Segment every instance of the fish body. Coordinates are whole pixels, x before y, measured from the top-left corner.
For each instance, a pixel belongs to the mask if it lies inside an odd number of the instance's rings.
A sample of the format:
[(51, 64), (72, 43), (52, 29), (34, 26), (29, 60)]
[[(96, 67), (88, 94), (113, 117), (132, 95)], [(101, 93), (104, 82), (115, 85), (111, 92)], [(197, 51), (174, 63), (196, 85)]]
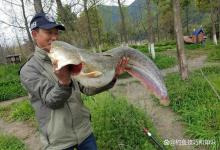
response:
[(115, 71), (118, 64), (123, 57), (129, 58), (129, 60), (125, 70), (131, 75), (136, 78), (153, 94), (160, 99), (161, 104), (165, 105), (169, 105), (169, 100), (167, 90), (160, 72), (156, 65), (145, 55), (139, 51), (135, 49), (128, 47), (118, 47), (107, 51), (103, 53), (93, 53), (87, 50), (81, 49), (73, 46), (67, 43), (60, 41), (53, 41), (52, 46), (50, 53), (48, 54), (51, 60), (54, 65), (54, 69), (58, 70), (67, 65), (72, 65), (73, 75), (72, 77), (86, 87), (94, 87), (98, 88), (106, 85), (112, 81), (115, 75)]

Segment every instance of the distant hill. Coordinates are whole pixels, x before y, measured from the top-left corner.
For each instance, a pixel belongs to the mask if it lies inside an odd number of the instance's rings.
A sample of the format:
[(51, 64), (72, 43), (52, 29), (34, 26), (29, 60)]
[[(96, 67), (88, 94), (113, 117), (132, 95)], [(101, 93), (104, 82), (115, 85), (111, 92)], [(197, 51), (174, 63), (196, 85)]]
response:
[[(97, 7), (99, 12), (102, 17), (104, 25), (104, 30), (108, 32), (113, 31), (115, 31), (115, 24), (116, 26), (119, 22), (120, 24), (120, 18), (119, 7), (117, 6), (112, 6), (100, 5)], [(147, 0), (135, 0), (133, 3), (128, 6), (127, 7), (127, 14), (130, 20), (131, 18), (133, 22), (136, 22), (143, 19), (147, 19), (146, 18), (147, 5), (146, 7)], [(189, 8), (189, 24), (193, 26), (194, 24), (195, 28), (198, 28), (202, 23), (205, 27), (204, 20), (208, 18), (209, 18), (207, 13), (205, 13), (199, 12), (195, 5), (191, 5)], [(186, 27), (186, 16), (185, 14), (182, 18), (183, 27)], [(151, 10), (155, 11), (156, 10), (155, 6), (157, 5), (153, 4), (153, 9)], [(192, 30), (191, 28), (190, 33)]]
[[(99, 12), (103, 19), (104, 23), (104, 30), (109, 31), (111, 31), (113, 26), (119, 22), (120, 20), (120, 16), (119, 7), (117, 6), (112, 6), (100, 5), (97, 7)], [(128, 13), (128, 15), (132, 20), (136, 21), (142, 18), (139, 17), (143, 15), (144, 9), (146, 10), (146, 0), (135, 0), (134, 2), (127, 7)]]

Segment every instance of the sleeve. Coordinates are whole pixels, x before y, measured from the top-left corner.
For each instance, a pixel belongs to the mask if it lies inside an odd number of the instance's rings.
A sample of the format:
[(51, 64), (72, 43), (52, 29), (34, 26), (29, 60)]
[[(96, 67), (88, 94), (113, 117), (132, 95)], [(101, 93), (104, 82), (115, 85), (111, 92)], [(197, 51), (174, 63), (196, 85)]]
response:
[(114, 79), (108, 84), (103, 87), (99, 88), (89, 88), (85, 87), (78, 82), (80, 89), (81, 92), (88, 96), (91, 96), (102, 92), (107, 90), (111, 88), (115, 85), (117, 79), (116, 78), (112, 78)]
[(40, 74), (36, 69), (29, 67), (24, 67), (21, 69), (20, 78), (22, 84), (30, 94), (38, 98), (48, 107), (54, 109), (62, 108), (64, 105), (64, 104), (70, 96), (72, 92), (72, 87), (70, 86), (62, 86), (57, 82), (58, 83), (54, 83), (47, 78)]

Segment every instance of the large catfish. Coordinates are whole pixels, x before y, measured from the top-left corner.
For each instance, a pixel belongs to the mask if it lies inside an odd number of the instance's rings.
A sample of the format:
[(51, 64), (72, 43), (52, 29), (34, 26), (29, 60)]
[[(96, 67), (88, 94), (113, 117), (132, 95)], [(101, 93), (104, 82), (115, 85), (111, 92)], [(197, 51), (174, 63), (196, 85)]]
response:
[(166, 87), (163, 80), (162, 76), (159, 70), (156, 66), (148, 57), (137, 50), (129, 47), (120, 47), (109, 50), (103, 53), (93, 53), (87, 50), (81, 49), (73, 46), (67, 43), (60, 41), (53, 41), (51, 49), (49, 54), (48, 54), (54, 66), (54, 70), (58, 70), (67, 65), (72, 71), (72, 77), (86, 87), (101, 87), (106, 85), (111, 82), (114, 77), (116, 68), (118, 63), (120, 62), (123, 57), (129, 58), (125, 71), (126, 71), (131, 75), (136, 78), (152, 93), (159, 98), (162, 105), (169, 105), (169, 100)]

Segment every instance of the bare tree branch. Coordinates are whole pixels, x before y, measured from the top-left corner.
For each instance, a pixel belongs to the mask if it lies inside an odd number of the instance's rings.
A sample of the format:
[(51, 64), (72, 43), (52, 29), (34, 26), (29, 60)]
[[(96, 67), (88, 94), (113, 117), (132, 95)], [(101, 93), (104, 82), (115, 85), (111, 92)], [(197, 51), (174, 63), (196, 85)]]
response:
[(18, 28), (23, 29), (25, 29), (25, 27), (14, 25), (6, 22), (2, 20), (0, 20), (0, 23), (6, 24), (6, 25)]
[(3, 0), (4, 1), (11, 4), (11, 5), (15, 5), (21, 7), (21, 6), (22, 5), (18, 4), (11, 2), (13, 1)]

